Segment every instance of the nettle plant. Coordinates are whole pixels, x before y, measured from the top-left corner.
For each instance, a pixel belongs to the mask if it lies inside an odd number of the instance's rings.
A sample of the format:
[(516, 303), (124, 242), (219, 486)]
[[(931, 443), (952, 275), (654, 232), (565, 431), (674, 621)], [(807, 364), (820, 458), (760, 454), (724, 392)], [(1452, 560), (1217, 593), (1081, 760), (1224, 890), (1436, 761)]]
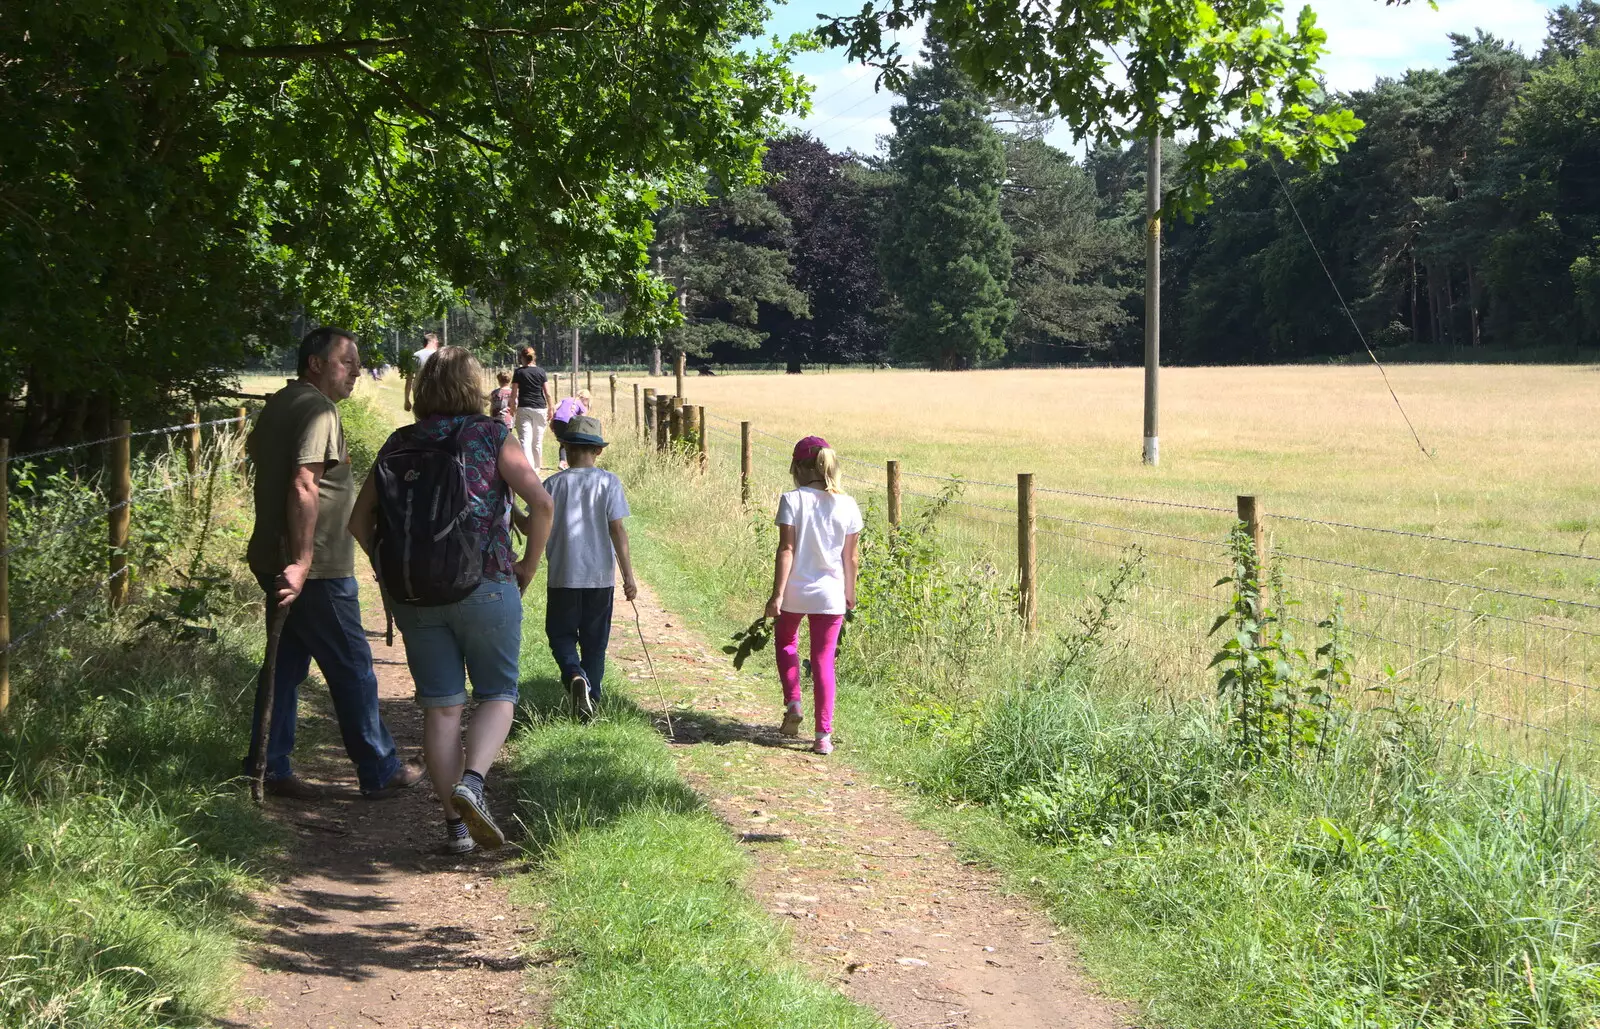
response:
[(1217, 618), (1210, 631), (1213, 636), (1225, 628), (1231, 629), (1210, 664), (1223, 669), (1218, 681), (1218, 696), (1229, 712), (1230, 735), (1240, 757), (1248, 763), (1304, 755), (1325, 756), (1335, 731), (1346, 722), (1349, 708), (1346, 694), (1351, 683), (1349, 634), (1342, 603), (1337, 601), (1328, 617), (1316, 624), (1327, 636), (1310, 656), (1299, 644), (1288, 627), (1287, 610), (1299, 603), (1291, 598), (1279, 574), (1263, 582), (1253, 539), (1242, 523), (1231, 532), (1228, 542), (1233, 570), (1216, 584), (1234, 587), (1228, 609)]

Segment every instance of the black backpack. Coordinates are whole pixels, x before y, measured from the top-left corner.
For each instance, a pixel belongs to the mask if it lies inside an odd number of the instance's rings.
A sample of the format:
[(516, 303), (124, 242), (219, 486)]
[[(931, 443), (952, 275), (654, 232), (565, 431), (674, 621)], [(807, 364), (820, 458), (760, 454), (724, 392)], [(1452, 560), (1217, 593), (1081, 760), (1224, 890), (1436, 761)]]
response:
[(438, 606), (458, 602), (472, 593), (483, 580), (484, 536), (469, 530), (469, 492), (460, 436), (469, 427), (489, 420), (480, 415), (467, 418), (443, 441), (424, 437), (418, 426), (404, 427), (376, 461), (372, 471), (377, 491), (377, 530), (372, 562), (380, 583), (390, 600), (414, 606)]

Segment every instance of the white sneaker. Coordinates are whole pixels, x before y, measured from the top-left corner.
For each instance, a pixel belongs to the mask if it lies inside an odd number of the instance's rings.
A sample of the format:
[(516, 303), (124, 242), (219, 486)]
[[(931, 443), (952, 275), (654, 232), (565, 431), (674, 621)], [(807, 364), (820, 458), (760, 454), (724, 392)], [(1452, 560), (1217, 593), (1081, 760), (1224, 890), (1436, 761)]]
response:
[(581, 674), (575, 674), (569, 681), (568, 686), (569, 696), (575, 717), (584, 722), (592, 721), (595, 712), (586, 677)]
[(831, 734), (823, 733), (817, 733), (813, 747), (813, 752), (822, 755), (827, 755), (833, 753), (833, 745), (831, 741)]
[(469, 834), (461, 837), (449, 836), (443, 848), (444, 853), (451, 855), (462, 855), (476, 851), (478, 844)]

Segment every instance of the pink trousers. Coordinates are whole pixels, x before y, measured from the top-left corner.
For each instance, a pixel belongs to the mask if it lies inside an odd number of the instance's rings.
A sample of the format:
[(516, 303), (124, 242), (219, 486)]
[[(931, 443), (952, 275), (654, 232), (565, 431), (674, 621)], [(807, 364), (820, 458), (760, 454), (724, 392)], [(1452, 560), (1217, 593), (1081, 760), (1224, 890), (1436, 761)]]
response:
[(801, 698), (800, 667), (798, 640), (801, 619), (809, 619), (811, 664), (814, 698), (815, 732), (831, 733), (835, 693), (835, 658), (838, 640), (844, 621), (844, 615), (814, 614), (806, 615), (781, 611), (775, 626), (776, 662), (786, 704), (799, 702)]

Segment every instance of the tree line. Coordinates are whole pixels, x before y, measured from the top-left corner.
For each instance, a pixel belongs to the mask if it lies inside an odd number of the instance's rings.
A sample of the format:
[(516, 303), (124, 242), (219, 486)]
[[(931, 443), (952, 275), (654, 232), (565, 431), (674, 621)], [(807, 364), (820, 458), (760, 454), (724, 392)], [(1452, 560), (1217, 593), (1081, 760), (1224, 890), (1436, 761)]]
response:
[[(1363, 341), (1385, 352), (1440, 358), (1455, 352), (1535, 359), (1600, 342), (1600, 2), (1583, 0), (1550, 13), (1547, 39), (1533, 57), (1488, 34), (1454, 35), (1446, 68), (1417, 70), (1326, 101), (1352, 111), (1365, 125), (1340, 160), (1313, 168), (1260, 155), (1223, 171), (1211, 186), (1215, 201), (1192, 216), (1164, 218), (1163, 351), (1169, 361), (1195, 363), (1297, 361), (1361, 353)], [(1146, 150), (1142, 142), (1089, 147), (1081, 159), (1047, 141), (1049, 121), (981, 93), (936, 41), (908, 74), (884, 154), (838, 153), (804, 133), (770, 141), (762, 186), (712, 190), (709, 203), (670, 210), (659, 220), (655, 254), (683, 309), (684, 323), (666, 335), (666, 347), (718, 362), (844, 363), (887, 362), (935, 367), (1138, 360), (1142, 351)], [(637, 357), (649, 341), (600, 333), (587, 345), (600, 356)], [(1164, 144), (1164, 178), (1178, 182), (1186, 146), (1181, 138)]]

